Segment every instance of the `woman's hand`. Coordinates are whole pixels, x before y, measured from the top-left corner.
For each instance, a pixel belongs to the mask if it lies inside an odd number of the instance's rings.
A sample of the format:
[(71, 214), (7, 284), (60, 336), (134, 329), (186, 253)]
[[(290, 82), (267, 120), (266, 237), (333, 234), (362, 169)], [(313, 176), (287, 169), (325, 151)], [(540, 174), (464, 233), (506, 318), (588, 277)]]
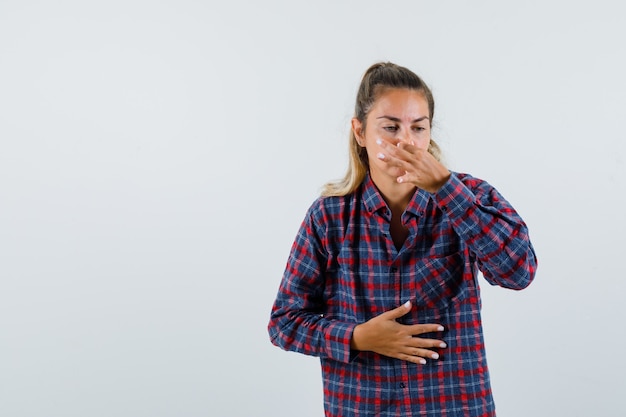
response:
[(432, 193), (437, 192), (447, 181), (450, 177), (450, 171), (438, 161), (425, 149), (418, 148), (413, 142), (399, 141), (395, 145), (386, 140), (379, 139), (375, 142), (381, 147), (382, 151), (378, 154), (378, 158), (384, 161), (391, 167), (399, 168), (405, 174), (396, 178), (399, 183), (410, 183), (421, 189), (425, 190)]
[(411, 306), (410, 301), (399, 307), (381, 314), (357, 326), (354, 330), (350, 346), (355, 350), (375, 352), (390, 357), (407, 361), (418, 364), (426, 364), (425, 358), (432, 359), (439, 359), (438, 353), (428, 348), (445, 348), (446, 344), (440, 340), (420, 338), (415, 336), (420, 334), (445, 330), (442, 325), (434, 324), (426, 324), (406, 325), (400, 324), (395, 320), (410, 312)]

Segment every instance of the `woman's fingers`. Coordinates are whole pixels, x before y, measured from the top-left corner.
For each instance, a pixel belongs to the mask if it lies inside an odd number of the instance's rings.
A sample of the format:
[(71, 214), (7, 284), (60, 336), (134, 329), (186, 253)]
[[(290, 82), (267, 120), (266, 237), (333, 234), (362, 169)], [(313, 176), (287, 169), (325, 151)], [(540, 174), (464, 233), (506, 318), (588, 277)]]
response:
[(436, 360), (440, 357), (438, 352), (431, 350), (427, 349), (407, 346), (401, 351), (397, 357), (399, 359), (407, 360), (416, 363), (425, 364), (427, 359)]
[(426, 359), (417, 355), (401, 354), (395, 359), (398, 359), (414, 363), (423, 365), (427, 363)]
[(432, 156), (427, 150), (421, 149), (407, 143), (402, 142), (394, 149), (388, 149), (389, 156), (386, 156), (385, 161), (391, 167), (399, 168), (404, 174), (397, 177), (398, 183), (410, 183), (420, 188), (429, 192), (435, 192), (441, 188), (450, 177), (450, 171)]
[(417, 337), (413, 337), (411, 342), (407, 344), (412, 347), (419, 348), (445, 348), (448, 346), (442, 340), (434, 339), (430, 339)]
[(443, 331), (444, 327), (439, 324), (417, 324), (409, 325), (401, 324), (397, 320), (411, 311), (412, 303), (407, 301), (405, 304), (385, 312), (367, 321), (356, 326), (353, 332), (351, 343), (351, 348), (358, 350), (372, 351), (387, 356), (420, 364), (424, 364), (426, 359), (438, 359), (439, 355), (434, 349), (441, 349), (446, 347), (446, 343), (440, 340), (419, 337), (419, 335)]

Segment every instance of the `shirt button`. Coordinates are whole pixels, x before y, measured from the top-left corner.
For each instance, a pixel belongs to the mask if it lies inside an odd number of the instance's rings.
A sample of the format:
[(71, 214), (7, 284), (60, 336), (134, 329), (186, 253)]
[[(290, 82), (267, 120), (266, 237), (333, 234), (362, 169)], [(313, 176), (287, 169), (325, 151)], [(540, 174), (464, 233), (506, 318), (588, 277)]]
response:
[(398, 268), (396, 267), (391, 267), (391, 272), (395, 272), (394, 273), (398, 271)]
[(405, 388), (406, 386), (406, 384), (405, 383), (401, 383), (399, 384), (400, 388)]

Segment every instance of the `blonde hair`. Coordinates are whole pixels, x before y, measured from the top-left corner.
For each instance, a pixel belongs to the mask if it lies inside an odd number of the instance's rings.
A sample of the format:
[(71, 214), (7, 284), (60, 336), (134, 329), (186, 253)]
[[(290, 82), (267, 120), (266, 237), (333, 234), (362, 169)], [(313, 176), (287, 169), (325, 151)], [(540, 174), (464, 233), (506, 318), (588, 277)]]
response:
[[(434, 100), (430, 90), (420, 77), (408, 69), (389, 62), (379, 62), (369, 67), (363, 77), (357, 95), (354, 117), (360, 121), (365, 131), (367, 116), (373, 105), (382, 92), (389, 88), (404, 88), (418, 91), (424, 94), (428, 104), (431, 126), (434, 116)], [(358, 144), (352, 129), (349, 135), (349, 166), (343, 179), (325, 184), (322, 190), (322, 196), (344, 196), (356, 190), (366, 176), (369, 166), (366, 149)], [(437, 160), (441, 160), (441, 151), (438, 145), (431, 139), (428, 150)]]

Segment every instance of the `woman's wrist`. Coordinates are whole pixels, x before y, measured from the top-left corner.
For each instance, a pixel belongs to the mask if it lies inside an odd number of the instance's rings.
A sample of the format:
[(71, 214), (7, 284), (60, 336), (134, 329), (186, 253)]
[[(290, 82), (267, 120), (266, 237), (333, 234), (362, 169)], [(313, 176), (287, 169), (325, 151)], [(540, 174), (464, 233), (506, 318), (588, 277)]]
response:
[(350, 343), (350, 345), (351, 349), (360, 351), (364, 350), (363, 345), (363, 327), (364, 323), (363, 323), (356, 326), (353, 331), (352, 336)]

